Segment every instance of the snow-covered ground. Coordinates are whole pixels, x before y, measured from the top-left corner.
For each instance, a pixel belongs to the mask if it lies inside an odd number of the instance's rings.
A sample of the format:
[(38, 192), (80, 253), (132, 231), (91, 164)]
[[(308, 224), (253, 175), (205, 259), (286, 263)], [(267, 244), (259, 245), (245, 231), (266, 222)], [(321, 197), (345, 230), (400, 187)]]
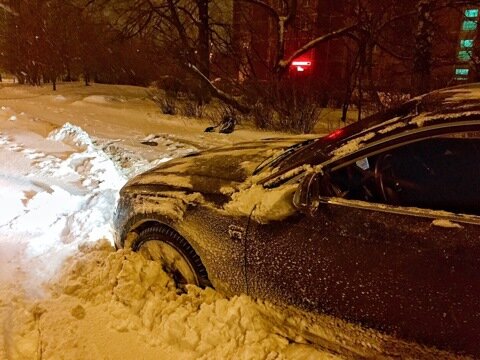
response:
[(328, 317), (316, 317), (309, 322), (298, 314), (243, 296), (227, 298), (211, 289), (190, 288), (186, 294), (178, 294), (172, 281), (158, 264), (128, 250), (115, 251), (112, 245), (113, 235), (111, 220), (120, 187), (132, 176), (161, 162), (201, 149), (252, 139), (279, 135), (241, 128), (230, 135), (202, 132), (208, 124), (202, 121), (162, 115), (154, 104), (148, 100), (146, 89), (132, 87), (70, 84), (60, 86), (56, 93), (45, 87), (3, 86), (0, 93), (0, 359), (201, 359), (321, 359), (374, 357), (393, 358), (449, 358), (449, 354), (407, 343)]

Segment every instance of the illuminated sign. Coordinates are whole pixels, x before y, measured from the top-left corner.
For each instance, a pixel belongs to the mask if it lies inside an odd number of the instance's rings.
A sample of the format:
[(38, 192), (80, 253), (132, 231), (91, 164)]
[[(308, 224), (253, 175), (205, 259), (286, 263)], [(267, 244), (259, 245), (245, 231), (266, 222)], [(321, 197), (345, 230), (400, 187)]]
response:
[(306, 67), (307, 68), (310, 67), (312, 63), (310, 62), (312, 61), (302, 60), (292, 61), (292, 66), (296, 67), (296, 70), (299, 72), (304, 72)]
[(310, 66), (311, 64), (311, 62), (309, 61), (293, 61), (292, 64), (294, 66)]

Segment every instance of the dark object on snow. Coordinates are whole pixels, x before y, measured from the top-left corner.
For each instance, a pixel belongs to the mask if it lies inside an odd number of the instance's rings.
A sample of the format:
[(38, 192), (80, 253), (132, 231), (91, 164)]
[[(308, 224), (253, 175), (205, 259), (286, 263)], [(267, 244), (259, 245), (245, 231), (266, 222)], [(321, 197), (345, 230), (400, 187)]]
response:
[(143, 141), (140, 143), (146, 145), (151, 146), (158, 146), (158, 143), (154, 141)]
[(233, 132), (235, 128), (235, 118), (231, 115), (225, 115), (223, 119), (221, 125), (220, 123), (220, 128), (219, 132), (221, 133), (228, 134)]
[[(117, 231), (116, 247), (123, 248), (126, 238), (134, 250), (151, 251), (152, 257), (162, 260), (180, 288), (190, 283), (200, 286), (212, 286), (229, 295), (243, 294), (315, 313), (325, 313), (410, 340), (480, 358), (480, 84), (469, 85), (436, 91), (411, 100), (400, 107), (355, 123), (325, 136), (304, 141), (298, 138), (267, 139), (199, 152), (172, 160), (132, 179), (122, 188), (114, 220)], [(244, 198), (236, 195), (251, 188), (253, 174), (257, 177), (255, 197), (246, 192), (250, 206), (224, 206)], [(427, 347), (411, 347), (405, 357), (417, 358), (436, 357), (426, 355)]]
[(236, 123), (235, 118), (231, 115), (225, 115), (223, 118), (221, 123), (215, 126), (211, 126), (206, 128), (203, 132), (214, 132), (216, 128), (219, 128), (219, 133), (228, 134), (232, 133), (234, 131)]
[(168, 115), (175, 115), (177, 111), (176, 112), (176, 108), (175, 101), (172, 99), (163, 99), (161, 103), (161, 105), (162, 113)]

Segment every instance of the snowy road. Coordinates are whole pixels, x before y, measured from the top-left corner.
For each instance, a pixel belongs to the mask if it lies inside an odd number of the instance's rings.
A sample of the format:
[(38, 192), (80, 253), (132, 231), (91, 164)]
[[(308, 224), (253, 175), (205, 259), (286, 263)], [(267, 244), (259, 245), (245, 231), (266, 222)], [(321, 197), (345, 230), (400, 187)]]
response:
[[(33, 100), (23, 101), (15, 100), (18, 92), (41, 91), (14, 87), (0, 92), (0, 138), (0, 359), (196, 359), (293, 359), (376, 358), (450, 358), (448, 354), (412, 345), (327, 317), (318, 317), (309, 322), (295, 314), (284, 311), (245, 296), (227, 298), (211, 289), (190, 288), (187, 294), (178, 294), (172, 281), (157, 263), (147, 261), (139, 255), (126, 250), (116, 252), (112, 246), (111, 220), (119, 189), (129, 177), (156, 164), (201, 148), (225, 143), (225, 139), (214, 134), (207, 138), (201, 131), (203, 123), (175, 133), (175, 125), (169, 120), (146, 124), (142, 130), (130, 130), (127, 121), (134, 123), (146, 114), (137, 114), (138, 94), (131, 89), (132, 99), (110, 103), (111, 96), (86, 95), (75, 87), (62, 95), (51, 96), (46, 90)], [(239, 132), (239, 136), (255, 137), (260, 135)], [(120, 120), (126, 111), (129, 119)]]

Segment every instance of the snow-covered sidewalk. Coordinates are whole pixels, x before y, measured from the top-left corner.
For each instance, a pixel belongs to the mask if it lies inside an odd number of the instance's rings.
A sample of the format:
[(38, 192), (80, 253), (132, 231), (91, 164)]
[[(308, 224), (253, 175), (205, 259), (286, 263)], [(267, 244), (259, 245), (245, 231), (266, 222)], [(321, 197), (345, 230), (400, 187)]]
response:
[(115, 251), (112, 245), (113, 235), (111, 221), (119, 190), (128, 178), (163, 161), (203, 148), (278, 134), (260, 133), (243, 129), (229, 136), (202, 133), (206, 123), (164, 116), (146, 99), (145, 88), (96, 86), (85, 88), (77, 84), (60, 87), (59, 94), (52, 94), (49, 88), (4, 87), (0, 91), (0, 359), (227, 359), (325, 359), (359, 357), (449, 358), (448, 354), (405, 343), (328, 317), (316, 317), (310, 324), (302, 318), (246, 296), (227, 298), (213, 290), (190, 287), (186, 294), (178, 293), (172, 281), (158, 264), (128, 250)]

